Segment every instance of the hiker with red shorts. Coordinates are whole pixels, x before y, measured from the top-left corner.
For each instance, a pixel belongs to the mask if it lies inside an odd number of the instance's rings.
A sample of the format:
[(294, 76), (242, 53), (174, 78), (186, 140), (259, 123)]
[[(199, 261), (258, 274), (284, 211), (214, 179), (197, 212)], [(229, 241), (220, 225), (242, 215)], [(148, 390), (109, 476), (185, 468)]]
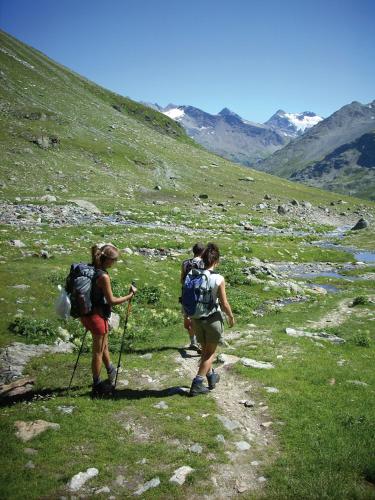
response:
[(100, 247), (96, 245), (91, 248), (92, 256), (92, 264), (95, 268), (95, 273), (92, 285), (91, 299), (93, 308), (91, 314), (81, 317), (80, 319), (84, 327), (92, 333), (93, 342), (92, 357), (93, 393), (101, 392), (104, 387), (101, 382), (100, 375), (102, 364), (104, 362), (107, 372), (110, 384), (113, 385), (116, 375), (116, 367), (111, 363), (108, 345), (108, 335), (109, 329), (108, 322), (111, 312), (111, 306), (115, 305), (119, 305), (131, 299), (136, 292), (136, 288), (131, 284), (129, 295), (121, 297), (114, 297), (111, 286), (110, 278), (107, 270), (115, 264), (119, 256), (119, 252), (117, 248), (109, 243)]

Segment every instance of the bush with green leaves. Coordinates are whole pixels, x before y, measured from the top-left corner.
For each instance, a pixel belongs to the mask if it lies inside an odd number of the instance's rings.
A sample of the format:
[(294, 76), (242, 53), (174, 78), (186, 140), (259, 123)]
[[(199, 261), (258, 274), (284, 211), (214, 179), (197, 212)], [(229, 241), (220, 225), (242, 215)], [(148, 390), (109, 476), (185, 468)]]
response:
[(367, 334), (365, 333), (360, 332), (356, 334), (355, 335), (353, 339), (355, 345), (361, 347), (370, 347), (370, 340)]
[(8, 327), (11, 332), (21, 336), (27, 341), (31, 343), (45, 343), (49, 344), (54, 342), (58, 337), (58, 321), (46, 319), (41, 320), (24, 316), (19, 316), (12, 321)]
[(352, 307), (354, 307), (358, 305), (368, 305), (369, 303), (369, 299), (365, 296), (358, 296), (354, 298), (352, 305)]

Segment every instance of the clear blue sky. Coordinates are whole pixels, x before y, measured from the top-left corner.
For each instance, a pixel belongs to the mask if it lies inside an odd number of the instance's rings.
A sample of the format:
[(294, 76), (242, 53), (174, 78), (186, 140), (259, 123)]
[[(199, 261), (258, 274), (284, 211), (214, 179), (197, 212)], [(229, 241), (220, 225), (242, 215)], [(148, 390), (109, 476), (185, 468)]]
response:
[(160, 103), (190, 104), (212, 113), (228, 107), (247, 119), (261, 122), (266, 120), (279, 108), (289, 111), (312, 110), (326, 117), (343, 105), (355, 100), (365, 103), (375, 100), (375, 0), (93, 0), (0, 0), (0, 22), (2, 29), (70, 68), (107, 88), (134, 99)]

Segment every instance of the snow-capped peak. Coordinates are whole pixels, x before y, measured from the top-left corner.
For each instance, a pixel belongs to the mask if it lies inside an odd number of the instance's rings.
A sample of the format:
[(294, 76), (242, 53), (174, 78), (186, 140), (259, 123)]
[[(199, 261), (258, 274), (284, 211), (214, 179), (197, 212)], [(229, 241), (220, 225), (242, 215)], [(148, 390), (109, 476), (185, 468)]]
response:
[(164, 114), (174, 120), (178, 120), (182, 118), (185, 114), (184, 110), (180, 108), (177, 107), (173, 108), (163, 111), (163, 115)]
[(295, 126), (298, 131), (304, 132), (308, 128), (312, 127), (324, 119), (312, 112), (304, 112), (302, 113), (284, 113), (284, 116)]

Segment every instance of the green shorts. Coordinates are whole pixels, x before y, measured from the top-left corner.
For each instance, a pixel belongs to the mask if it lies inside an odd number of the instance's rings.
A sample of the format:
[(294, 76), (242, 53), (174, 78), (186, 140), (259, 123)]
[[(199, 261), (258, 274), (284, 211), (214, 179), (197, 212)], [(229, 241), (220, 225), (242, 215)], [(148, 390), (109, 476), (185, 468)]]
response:
[(221, 311), (218, 311), (206, 318), (198, 319), (192, 318), (193, 326), (193, 330), (196, 336), (197, 340), (200, 344), (208, 344), (206, 343), (221, 344), (223, 341), (223, 332), (224, 334), (223, 317)]

